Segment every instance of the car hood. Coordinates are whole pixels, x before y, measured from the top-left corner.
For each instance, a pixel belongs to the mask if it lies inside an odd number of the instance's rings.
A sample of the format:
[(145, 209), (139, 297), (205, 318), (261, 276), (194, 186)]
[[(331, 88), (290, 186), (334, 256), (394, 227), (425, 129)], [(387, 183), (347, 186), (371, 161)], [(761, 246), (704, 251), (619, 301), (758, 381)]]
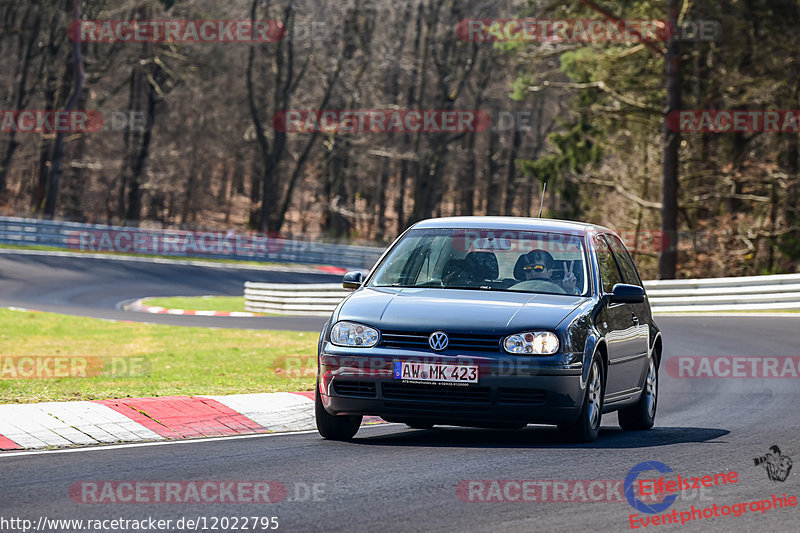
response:
[(500, 334), (532, 328), (554, 328), (577, 307), (586, 301), (587, 297), (513, 292), (427, 288), (363, 288), (350, 295), (339, 308), (337, 320), (349, 320), (363, 323), (387, 330), (432, 331), (440, 329), (445, 331), (478, 332), (485, 334)]

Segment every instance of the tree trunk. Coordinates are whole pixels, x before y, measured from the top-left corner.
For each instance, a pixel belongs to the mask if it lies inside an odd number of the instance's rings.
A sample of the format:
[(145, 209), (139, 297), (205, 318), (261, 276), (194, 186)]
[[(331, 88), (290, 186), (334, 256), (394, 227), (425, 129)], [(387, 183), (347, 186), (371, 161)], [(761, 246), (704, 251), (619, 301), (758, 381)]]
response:
[[(668, 240), (668, 246), (662, 251), (659, 261), (659, 279), (672, 279), (676, 278), (678, 236), (677, 232), (678, 216), (678, 183), (679, 161), (680, 133), (671, 131), (665, 122), (664, 130), (665, 134), (663, 169), (662, 213), (662, 231)], [(665, 60), (666, 65), (667, 115), (671, 112), (679, 110), (681, 105), (680, 66), (680, 54), (679, 43), (674, 34), (668, 39)], [(677, 27), (677, 21), (680, 5), (679, 0), (667, 0), (668, 19), (673, 28)]]
[(516, 180), (516, 161), (521, 143), (522, 139), (522, 134), (519, 127), (515, 127), (511, 145), (508, 150), (507, 165), (506, 188), (506, 192), (504, 210), (503, 214), (509, 216), (513, 216), (513, 207), (517, 194), (518, 184)]
[(486, 187), (485, 191), (486, 197), (486, 215), (491, 216), (500, 215), (501, 203), (501, 188), (498, 183), (497, 176), (499, 168), (495, 156), (496, 156), (498, 135), (493, 131), (489, 131), (489, 146), (487, 152), (487, 164)]
[[(50, 182), (47, 192), (44, 213), (47, 218), (53, 218), (55, 214), (60, 179), (62, 172), (62, 163), (64, 155), (64, 141), (65, 131), (61, 130), (56, 135), (55, 145), (50, 174)], [(72, 41), (73, 76), (74, 88), (64, 109), (67, 112), (72, 111), (77, 103), (83, 87), (84, 79), (84, 72), (81, 51), (81, 44), (79, 40)], [(80, 13), (81, 9), (80, 0), (73, 0), (73, 23), (78, 23), (81, 17)]]
[(405, 216), (405, 207), (406, 185), (408, 170), (408, 161), (404, 160), (401, 163), (401, 168), (397, 180), (397, 185), (398, 193), (395, 202), (395, 209), (397, 216), (396, 234), (399, 235), (404, 231), (406, 223)]
[[(21, 55), (19, 62), (19, 69), (14, 78), (19, 80), (14, 88), (15, 94), (13, 100), (16, 109), (20, 110), (24, 108), (28, 99), (28, 91), (27, 82), (33, 51), (37, 48), (41, 19), (41, 15), (37, 12), (36, 17), (25, 45), (25, 50)], [(5, 152), (0, 163), (0, 193), (5, 191), (7, 183), (7, 175), (14, 153), (19, 145), (16, 139), (16, 130), (12, 129), (8, 136)], [(29, 14), (37, 7), (30, 4), (22, 21), (22, 27), (26, 26)]]
[(128, 204), (125, 219), (137, 223), (141, 217), (142, 200), (141, 183), (150, 147), (155, 116), (155, 109), (158, 96), (155, 84), (160, 80), (161, 67), (154, 63), (152, 78), (147, 81), (147, 104), (146, 121), (140, 144), (133, 160), (130, 185), (128, 193)]
[(466, 216), (474, 215), (475, 191), (477, 181), (476, 170), (476, 157), (474, 148), (475, 144), (475, 132), (469, 132), (466, 137), (465, 148), (466, 162), (463, 167), (462, 176), (459, 182), (460, 191), (459, 198), (459, 214)]
[[(44, 83), (44, 108), (46, 112), (54, 111), (56, 107), (57, 89), (57, 65), (60, 48), (53, 25), (60, 23), (60, 19), (55, 15), (50, 23), (49, 38), (46, 48), (48, 56), (44, 61), (47, 72)], [(32, 212), (37, 215), (44, 210), (46, 201), (51, 165), (53, 139), (47, 136), (42, 139), (39, 151), (39, 164), (37, 181), (32, 200)]]

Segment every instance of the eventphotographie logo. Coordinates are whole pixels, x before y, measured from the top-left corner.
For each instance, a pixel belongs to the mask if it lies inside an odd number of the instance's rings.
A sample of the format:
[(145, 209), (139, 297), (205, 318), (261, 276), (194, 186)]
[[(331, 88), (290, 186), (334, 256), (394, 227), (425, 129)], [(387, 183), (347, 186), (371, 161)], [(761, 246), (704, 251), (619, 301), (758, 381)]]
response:
[(677, 494), (668, 494), (661, 502), (646, 502), (641, 499), (637, 495), (635, 490), (639, 476), (644, 472), (655, 471), (662, 474), (672, 472), (672, 469), (664, 463), (657, 461), (645, 461), (634, 466), (628, 473), (625, 478), (623, 488), (626, 499), (631, 506), (638, 511), (651, 514), (659, 513), (669, 508), (677, 498)]
[(772, 481), (784, 482), (791, 471), (793, 463), (790, 457), (782, 454), (780, 448), (776, 445), (771, 446), (766, 454), (753, 459), (755, 466), (762, 466), (766, 471), (768, 478)]

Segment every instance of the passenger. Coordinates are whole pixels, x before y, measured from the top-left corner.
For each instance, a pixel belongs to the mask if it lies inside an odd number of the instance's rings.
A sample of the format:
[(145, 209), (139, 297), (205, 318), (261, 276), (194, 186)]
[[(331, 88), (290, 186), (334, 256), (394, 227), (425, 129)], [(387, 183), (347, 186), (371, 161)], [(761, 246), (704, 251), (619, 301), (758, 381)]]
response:
[(565, 260), (563, 267), (564, 269), (564, 276), (560, 283), (552, 278), (554, 265), (555, 261), (550, 253), (543, 250), (538, 249), (521, 256), (523, 281), (540, 279), (541, 280), (549, 281), (562, 287), (566, 294), (579, 294), (576, 287), (577, 281), (576, 275), (573, 273), (574, 261), (570, 261), (568, 268)]

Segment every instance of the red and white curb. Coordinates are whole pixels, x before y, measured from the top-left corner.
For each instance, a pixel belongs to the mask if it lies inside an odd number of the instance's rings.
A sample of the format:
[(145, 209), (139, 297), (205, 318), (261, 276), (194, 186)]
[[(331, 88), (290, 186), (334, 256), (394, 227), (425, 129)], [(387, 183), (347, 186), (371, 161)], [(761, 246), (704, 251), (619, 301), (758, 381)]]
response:
[(243, 312), (205, 311), (176, 309), (172, 309), (155, 306), (148, 306), (145, 302), (148, 298), (142, 298), (124, 306), (125, 311), (133, 311), (157, 314), (182, 315), (218, 317), (251, 317), (264, 316), (264, 313)]
[[(163, 397), (0, 405), (0, 450), (34, 449), (127, 442), (156, 441), (308, 430), (315, 428), (313, 392), (281, 392), (214, 396), (173, 396)], [(376, 423), (379, 419), (366, 417), (364, 423)]]

